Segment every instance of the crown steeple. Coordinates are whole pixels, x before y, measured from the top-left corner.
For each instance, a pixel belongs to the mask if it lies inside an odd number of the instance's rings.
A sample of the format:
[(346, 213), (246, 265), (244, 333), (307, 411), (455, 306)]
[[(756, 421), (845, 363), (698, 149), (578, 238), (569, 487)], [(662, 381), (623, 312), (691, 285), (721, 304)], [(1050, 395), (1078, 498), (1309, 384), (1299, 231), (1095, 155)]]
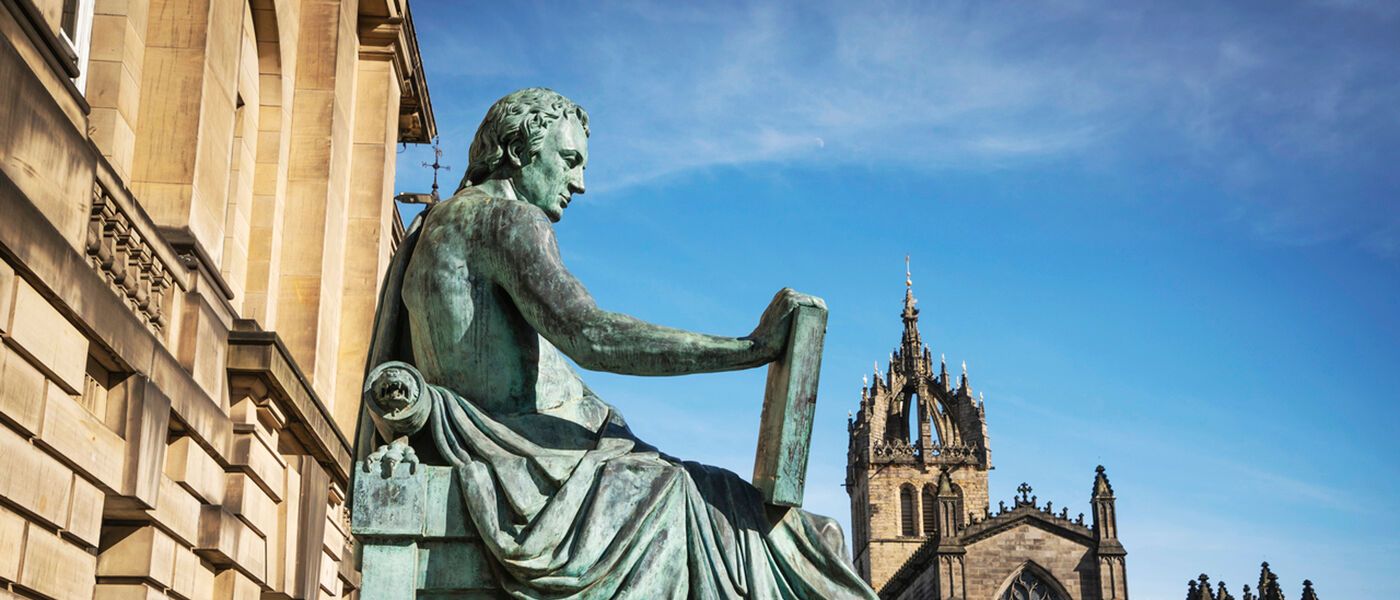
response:
[(854, 418), (852, 432), (852, 445), (873, 458), (978, 464), (982, 469), (988, 466), (985, 426), (979, 400), (971, 394), (965, 375), (961, 382), (949, 376), (945, 357), (941, 356), (938, 368), (934, 369), (931, 352), (922, 342), (918, 327), (919, 310), (912, 289), (912, 273), (909, 265), (910, 257), (906, 254), (905, 289), (901, 315), (904, 327), (899, 345), (890, 354), (887, 369), (875, 364), (873, 382), (863, 379), (861, 411)]

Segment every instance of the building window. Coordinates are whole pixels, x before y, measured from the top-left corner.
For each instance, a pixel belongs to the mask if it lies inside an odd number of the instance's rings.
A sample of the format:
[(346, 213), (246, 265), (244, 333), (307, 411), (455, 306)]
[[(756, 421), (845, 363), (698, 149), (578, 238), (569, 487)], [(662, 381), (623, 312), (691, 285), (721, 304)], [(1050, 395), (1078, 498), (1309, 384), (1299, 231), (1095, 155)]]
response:
[(1034, 572), (1029, 569), (1022, 569), (1012, 581), (1005, 592), (999, 600), (1064, 600), (1055, 591)]
[(78, 76), (73, 80), (79, 91), (85, 94), (85, 88), (88, 58), (90, 54), (91, 31), (94, 17), (94, 0), (64, 0), (61, 21), (60, 36), (74, 52), (77, 57)]
[(909, 537), (917, 535), (915, 529), (916, 525), (915, 518), (916, 513), (915, 504), (916, 499), (914, 489), (910, 486), (906, 485), (901, 488), (900, 502), (901, 504), (901, 535)]
[(923, 525), (925, 535), (933, 535), (938, 529), (936, 518), (936, 498), (932, 485), (925, 485), (922, 492), (923, 510), (922, 509)]

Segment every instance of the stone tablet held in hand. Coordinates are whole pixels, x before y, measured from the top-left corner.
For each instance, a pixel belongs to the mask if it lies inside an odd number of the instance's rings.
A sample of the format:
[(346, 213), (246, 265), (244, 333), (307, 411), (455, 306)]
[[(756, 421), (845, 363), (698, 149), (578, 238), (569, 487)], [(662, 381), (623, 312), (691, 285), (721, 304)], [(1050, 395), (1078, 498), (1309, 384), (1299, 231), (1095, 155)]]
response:
[(767, 503), (775, 506), (796, 507), (802, 504), (807, 463), (827, 318), (827, 308), (817, 305), (799, 305), (793, 311), (788, 344), (783, 356), (769, 366), (752, 482)]

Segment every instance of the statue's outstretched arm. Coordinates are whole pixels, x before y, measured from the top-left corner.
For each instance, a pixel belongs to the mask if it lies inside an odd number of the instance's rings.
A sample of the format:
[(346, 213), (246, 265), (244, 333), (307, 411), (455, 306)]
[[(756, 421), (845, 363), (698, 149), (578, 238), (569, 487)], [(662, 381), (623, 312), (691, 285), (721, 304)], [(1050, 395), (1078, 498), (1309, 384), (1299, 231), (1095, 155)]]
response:
[(507, 291), (527, 322), (549, 341), (584, 368), (634, 375), (673, 375), (753, 368), (774, 360), (782, 350), (792, 306), (804, 299), (815, 300), (787, 289), (780, 292), (752, 335), (740, 338), (707, 335), (653, 324), (626, 315), (600, 309), (584, 286), (562, 265), (552, 225), (531, 206), (516, 202), (500, 202), (485, 218), (500, 221), (479, 229), (494, 237), (486, 243), (494, 249), (490, 261), (493, 279)]

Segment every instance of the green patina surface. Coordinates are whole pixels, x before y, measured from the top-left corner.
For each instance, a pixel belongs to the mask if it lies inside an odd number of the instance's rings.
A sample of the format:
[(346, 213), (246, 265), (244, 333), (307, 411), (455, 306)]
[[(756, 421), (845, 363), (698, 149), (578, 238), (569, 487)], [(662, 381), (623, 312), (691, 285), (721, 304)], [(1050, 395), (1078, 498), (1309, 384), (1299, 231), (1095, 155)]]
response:
[(801, 506), (805, 487), (805, 479), (827, 316), (825, 305), (799, 305), (793, 310), (789, 341), (786, 353), (769, 367), (755, 461), (753, 483), (762, 493), (766, 502), (777, 506), (794, 507)]
[[(553, 229), (576, 194), (583, 193), (589, 129), (587, 113), (560, 95), (539, 88), (512, 93), (491, 108), (476, 135), (464, 184), (451, 199), (431, 208), (409, 228), (381, 291), (368, 367), (353, 497), (353, 529), (364, 544), (365, 598), (401, 598), (408, 586), (427, 595), (491, 585), (516, 598), (874, 598), (844, 559), (844, 541), (834, 521), (799, 510), (769, 510), (800, 505), (826, 315), (822, 300), (783, 288), (774, 296), (752, 332), (742, 337), (709, 335), (656, 325), (600, 308), (561, 261)], [(771, 363), (754, 485), (727, 471), (668, 457), (634, 436), (619, 412), (590, 391), (564, 357), (587, 369), (638, 375), (677, 375), (746, 369)], [(440, 466), (418, 465), (416, 449)]]
[(351, 532), (361, 541), (362, 598), (405, 599), (440, 594), (444, 597), (498, 597), (498, 591), (486, 551), (467, 518), (451, 468), (399, 462), (385, 470), (382, 459), (378, 465), (360, 461), (352, 491), (357, 507), (352, 514)]

